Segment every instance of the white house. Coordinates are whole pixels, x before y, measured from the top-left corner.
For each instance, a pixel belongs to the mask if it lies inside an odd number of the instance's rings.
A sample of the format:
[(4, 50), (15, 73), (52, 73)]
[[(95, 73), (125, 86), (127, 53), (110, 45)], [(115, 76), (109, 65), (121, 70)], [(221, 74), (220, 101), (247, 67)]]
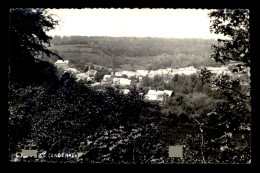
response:
[(124, 86), (129, 85), (131, 84), (131, 80), (124, 78), (120, 78), (120, 85)]
[(150, 71), (146, 70), (137, 70), (137, 75), (140, 76), (144, 76), (148, 75), (148, 72)]
[(145, 99), (157, 101), (161, 101), (163, 99), (159, 99), (163, 96), (164, 92), (163, 91), (149, 90), (145, 97), (147, 98)]
[(223, 66), (221, 67), (207, 67), (207, 71), (208, 70), (212, 73), (217, 74), (215, 75), (226, 74), (228, 75), (232, 73), (228, 70), (228, 67)]
[(173, 92), (172, 90), (164, 90), (163, 92), (169, 96), (167, 97), (171, 97), (171, 96)]
[(73, 68), (68, 68), (64, 71), (70, 72), (76, 74), (80, 73), (77, 69)]
[(137, 76), (136, 75), (136, 73), (132, 71), (124, 71), (121, 73), (127, 75), (128, 78), (133, 77)]
[(185, 70), (181, 72), (181, 74), (188, 75), (190, 75), (196, 73), (196, 71), (189, 70)]
[(115, 76), (120, 77), (122, 77), (123, 73), (121, 72), (115, 72)]
[(160, 69), (156, 71), (159, 73), (157, 74), (164, 75), (165, 75), (169, 73), (168, 70), (164, 69)]
[(144, 97), (146, 97), (146, 99), (154, 101), (157, 101), (158, 100), (158, 96), (156, 95), (148, 95), (148, 94)]
[(165, 69), (169, 72), (172, 72), (172, 68), (167, 68)]
[(146, 97), (147, 100), (150, 100), (163, 101), (163, 96), (166, 96), (171, 97), (171, 96), (173, 92), (174, 91), (168, 90), (161, 91), (155, 90), (149, 90), (145, 97)]
[(120, 83), (120, 78), (113, 78), (112, 82), (113, 80), (113, 84), (119, 85)]
[(153, 70), (151, 70), (148, 74), (149, 79), (150, 78), (154, 78), (154, 77), (156, 74), (157, 73)]
[(86, 72), (89, 77), (93, 79), (95, 76), (97, 72), (96, 70), (90, 70)]
[(68, 67), (68, 65), (69, 61), (67, 60), (62, 61), (64, 60), (58, 60), (55, 62), (55, 66), (58, 68), (67, 69)]
[(103, 80), (105, 80), (105, 81), (111, 78), (111, 75), (104, 75)]
[(87, 80), (89, 76), (85, 73), (80, 73), (76, 74), (76, 77), (78, 81), (81, 80)]

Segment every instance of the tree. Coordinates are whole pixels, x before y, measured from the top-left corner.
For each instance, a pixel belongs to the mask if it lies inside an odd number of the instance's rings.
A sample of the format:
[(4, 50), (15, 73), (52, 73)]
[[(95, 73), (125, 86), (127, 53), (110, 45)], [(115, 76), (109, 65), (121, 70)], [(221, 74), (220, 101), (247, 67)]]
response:
[(122, 76), (123, 78), (127, 78), (129, 77), (125, 74), (123, 74)]
[(145, 163), (152, 156), (154, 156), (160, 153), (158, 157), (160, 157), (161, 152), (157, 151), (159, 147), (155, 147), (156, 144), (162, 144), (156, 129), (156, 123), (159, 118), (159, 114), (149, 111), (149, 103), (143, 101), (144, 96), (140, 95), (138, 90), (135, 87), (130, 89), (130, 93), (126, 95), (120, 93), (118, 89), (108, 88), (106, 92), (97, 96), (97, 92), (88, 93), (84, 92), (79, 95), (88, 96), (84, 102), (82, 102), (83, 109), (86, 113), (79, 117), (80, 125), (83, 131), (84, 131), (80, 140), (82, 140), (80, 149), (86, 153), (83, 157), (83, 162), (93, 162), (125, 163)]
[(224, 64), (229, 61), (235, 61), (244, 66), (250, 67), (251, 64), (250, 47), (249, 19), (249, 10), (245, 9), (239, 9), (231, 10), (226, 9), (222, 10), (217, 10), (208, 14), (212, 18), (211, 22), (210, 31), (216, 34), (222, 34), (228, 38), (226, 39), (218, 39), (218, 45), (212, 44), (213, 51), (212, 58), (219, 62)]
[(50, 51), (46, 46), (50, 44), (51, 37), (47, 36), (46, 32), (54, 28), (59, 22), (55, 20), (48, 13), (45, 9), (10, 9), (9, 26), (9, 88), (8, 99), (10, 116), (9, 117), (9, 135), (10, 153), (22, 148), (21, 147), (26, 139), (30, 138), (30, 134), (31, 126), (29, 125), (31, 121), (28, 110), (33, 109), (29, 103), (31, 98), (33, 95), (32, 90), (36, 89), (39, 94), (42, 90), (44, 85), (46, 90), (56, 82), (53, 82), (57, 79), (55, 67), (47, 61), (39, 59), (39, 56), (45, 57), (44, 54), (48, 56), (53, 55), (60, 59), (62, 59), (59, 55)]
[[(149, 87), (150, 86), (152, 82), (150, 78), (148, 76), (144, 76), (143, 78), (142, 76), (142, 83), (141, 81), (142, 87)], [(138, 78), (137, 78), (138, 80), (140, 79)]]
[[(250, 162), (250, 145), (243, 143), (239, 145), (235, 143), (242, 140), (242, 137), (234, 139), (233, 135), (242, 134), (246, 140), (250, 140), (250, 113), (251, 109), (250, 100), (250, 95), (241, 91), (240, 78), (234, 79), (233, 77), (235, 72), (239, 72), (242, 74), (247, 75), (246, 71), (250, 69), (251, 63), (249, 36), (249, 10), (243, 10), (239, 9), (233, 10), (215, 10), (208, 15), (212, 18), (212, 24), (209, 30), (217, 34), (222, 34), (228, 38), (224, 39), (218, 39), (218, 45), (212, 44), (213, 52), (211, 58), (225, 65), (228, 62), (236, 63), (236, 67), (232, 70), (233, 74), (231, 76), (226, 74), (216, 76), (206, 69), (201, 71), (203, 81), (218, 91), (222, 92), (224, 96), (226, 96), (225, 102), (219, 103), (216, 107), (214, 111), (208, 113), (205, 118), (203, 124), (200, 128), (203, 129), (205, 138), (204, 144), (207, 145), (207, 149), (202, 146), (205, 154), (208, 158), (212, 157), (216, 161), (226, 163), (246, 163)], [(209, 154), (220, 148), (222, 149), (214, 156)], [(248, 84), (248, 90), (250, 93), (250, 85)], [(242, 153), (243, 157), (240, 156)]]
[(111, 59), (112, 67), (115, 68), (116, 68), (120, 66), (121, 65), (120, 58), (116, 57), (117, 56), (112, 56), (112, 61)]
[(43, 9), (10, 9), (9, 32), (9, 81), (33, 81), (39, 79), (46, 76), (46, 73), (50, 73), (52, 71), (50, 68), (50, 63), (43, 61), (36, 57), (40, 55), (45, 54), (49, 57), (54, 54), (57, 58), (62, 59), (58, 54), (54, 53), (47, 48), (50, 44), (51, 37), (45, 34), (46, 32), (54, 28), (58, 23), (58, 21), (54, 20), (51, 15), (48, 14), (47, 10)]
[[(238, 72), (243, 73), (249, 80), (250, 74), (249, 70), (251, 65), (250, 45), (249, 24), (249, 10), (244, 9), (240, 9), (230, 10), (224, 9), (226, 10), (219, 10), (211, 12), (209, 15), (212, 19), (212, 24), (209, 30), (217, 34), (222, 34), (228, 38), (224, 39), (218, 39), (218, 45), (212, 44), (213, 52), (211, 58), (215, 59), (216, 62), (220, 62), (225, 65), (226, 62), (232, 61), (237, 63), (235, 67), (232, 70), (233, 73)], [(242, 93), (239, 89), (235, 88), (240, 84), (240, 79), (236, 78), (235, 80), (231, 78), (226, 75), (215, 76), (207, 71), (203, 70), (202, 73), (205, 78), (207, 82), (212, 84), (219, 89), (226, 93), (230, 95), (235, 93), (241, 97), (250, 100), (249, 92), (250, 94), (250, 86), (248, 84), (247, 93)]]
[(107, 73), (105, 70), (103, 71), (97, 71), (97, 72), (94, 78), (97, 82), (99, 82), (103, 79), (104, 75), (108, 74)]
[[(213, 11), (208, 15), (212, 18), (211, 23), (210, 31), (216, 34), (221, 34), (227, 37), (226, 39), (218, 39), (218, 45), (213, 44), (212, 46), (213, 52), (211, 58), (215, 59), (216, 62), (220, 62), (225, 65), (228, 61), (236, 62), (236, 66), (232, 70), (233, 74), (239, 72), (245, 75), (249, 79), (249, 72), (251, 64), (250, 48), (249, 37), (249, 10), (240, 9), (230, 10), (224, 9), (226, 10), (217, 10)], [(207, 83), (210, 83), (227, 94), (232, 95), (236, 94), (240, 97), (247, 99), (250, 99), (250, 96), (246, 93), (242, 93), (237, 87), (240, 82), (240, 78), (233, 79), (227, 75), (221, 75), (217, 76), (212, 74), (204, 68), (202, 71), (202, 75), (204, 79)], [(250, 87), (248, 84), (248, 90), (250, 93)]]
[(28, 106), (32, 107), (28, 109), (27, 113), (30, 117), (31, 127), (30, 137), (36, 142), (38, 150), (44, 150), (48, 153), (69, 152), (69, 151), (73, 152), (77, 151), (78, 147), (78, 137), (75, 137), (76, 135), (77, 126), (75, 117), (78, 110), (77, 97), (74, 93), (78, 91), (77, 86), (75, 79), (69, 73), (65, 73), (59, 81), (57, 88), (54, 92), (50, 93), (44, 88), (40, 90), (37, 88), (32, 88), (32, 92), (33, 94), (28, 102)]
[(161, 76), (155, 75), (152, 81), (153, 86), (157, 91), (157, 89), (161, 89), (163, 84), (164, 84), (163, 79)]
[(8, 126), (9, 146), (9, 152), (15, 152), (22, 147), (26, 139), (28, 139), (30, 131), (30, 123), (28, 115), (26, 114), (28, 109), (28, 105), (26, 104), (28, 101), (31, 95), (28, 88), (17, 88), (15, 85), (11, 84), (9, 86), (8, 102), (9, 108), (9, 122)]
[(146, 70), (147, 70), (151, 71), (153, 68), (154, 67), (150, 64), (146, 66)]
[(89, 65), (87, 62), (83, 68), (82, 67), (83, 72), (88, 72), (86, 71), (90, 70)]

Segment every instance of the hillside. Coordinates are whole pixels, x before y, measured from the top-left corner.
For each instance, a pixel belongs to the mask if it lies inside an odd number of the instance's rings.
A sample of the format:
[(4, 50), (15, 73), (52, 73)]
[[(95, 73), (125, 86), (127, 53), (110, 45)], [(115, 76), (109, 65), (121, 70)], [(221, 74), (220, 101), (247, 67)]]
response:
[(79, 36), (63, 37), (55, 36), (52, 41), (50, 49), (57, 53), (66, 60), (69, 60), (73, 65), (79, 69), (83, 69), (88, 62), (92, 62), (96, 65), (102, 66), (111, 67), (117, 70), (133, 70), (142, 69), (155, 70), (168, 67), (176, 68), (190, 66), (198, 67), (202, 65), (207, 66), (214, 66), (218, 65), (214, 61), (210, 59), (211, 51), (211, 44), (217, 41), (210, 39), (179, 39), (157, 38), (145, 38), (123, 37), (93, 37)]

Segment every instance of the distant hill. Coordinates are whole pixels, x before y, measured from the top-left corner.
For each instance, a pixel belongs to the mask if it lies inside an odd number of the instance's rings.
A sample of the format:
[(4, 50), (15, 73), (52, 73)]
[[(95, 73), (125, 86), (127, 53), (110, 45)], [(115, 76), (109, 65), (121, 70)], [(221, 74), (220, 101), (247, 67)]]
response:
[(153, 38), (147, 37), (143, 38), (129, 37), (98, 37), (76, 36), (64, 37), (54, 36), (51, 42), (51, 49), (57, 52), (61, 56), (70, 61), (74, 65), (79, 68), (83, 68), (88, 62), (92, 62), (97, 65), (111, 67), (117, 69), (135, 70), (138, 69), (157, 69), (169, 67), (175, 68), (188, 66), (192, 65), (196, 67), (202, 65), (209, 66), (216, 66), (215, 61), (211, 60), (210, 56), (212, 52), (211, 48), (211, 44), (217, 41), (213, 39), (197, 39)]

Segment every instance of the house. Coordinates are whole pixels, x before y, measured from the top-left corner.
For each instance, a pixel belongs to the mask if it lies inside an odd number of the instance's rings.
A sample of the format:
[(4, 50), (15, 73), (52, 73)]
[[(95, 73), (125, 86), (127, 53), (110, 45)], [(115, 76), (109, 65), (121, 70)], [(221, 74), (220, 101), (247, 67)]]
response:
[(65, 64), (63, 63), (68, 64), (69, 61), (67, 60), (58, 60), (54, 63), (57, 64)]
[(76, 73), (76, 77), (79, 81), (81, 79), (82, 80), (86, 80), (90, 77), (85, 73), (78, 73), (77, 75)]
[(173, 71), (171, 72), (167, 75), (172, 76), (173, 76), (179, 73), (177, 71)]
[(80, 73), (77, 69), (73, 68), (68, 68), (64, 71), (69, 72), (73, 74), (77, 74)]
[(122, 77), (123, 73), (121, 72), (115, 72), (115, 76), (120, 77)]
[(196, 73), (196, 71), (189, 70), (185, 70), (181, 72), (181, 74), (186, 75), (190, 75)]
[(150, 74), (154, 74), (155, 76), (156, 72), (157, 71), (152, 70), (148, 73)]
[(155, 101), (159, 101), (163, 100), (161, 99), (164, 93), (163, 91), (153, 90), (149, 90), (146, 96), (146, 99), (150, 100), (153, 101), (151, 100)]
[(169, 96), (167, 97), (171, 97), (173, 92), (172, 90), (164, 90), (163, 92)]
[(148, 100), (157, 101), (158, 100), (158, 96), (156, 95), (148, 95), (147, 93), (146, 97)]
[(131, 84), (131, 80), (125, 78), (121, 78), (119, 79), (120, 81), (120, 85), (123, 86), (130, 85)]
[(95, 76), (97, 72), (96, 70), (90, 70), (86, 72), (89, 77), (93, 79), (94, 79)]
[(128, 78), (133, 77), (137, 76), (136, 75), (136, 73), (132, 71), (124, 71), (121, 73), (127, 75)]
[(137, 70), (137, 72), (136, 72), (138, 76), (144, 76), (148, 75), (148, 72), (150, 71), (146, 70)]
[(169, 73), (172, 72), (172, 68), (166, 68), (166, 69)]
[(169, 73), (166, 69), (160, 69), (156, 71), (159, 73), (157, 74), (161, 75), (165, 75)]
[(147, 94), (148, 95), (160, 95), (165, 93), (163, 91), (155, 90), (149, 90)]
[(55, 62), (55, 66), (58, 68), (67, 69), (68, 67), (68, 65), (69, 61), (67, 60), (62, 61), (64, 60), (58, 60)]
[(212, 73), (216, 74), (220, 74), (225, 71), (228, 71), (228, 68), (224, 66), (220, 67), (207, 67), (207, 71), (208, 70)]
[(149, 90), (145, 97), (146, 97), (147, 100), (159, 101), (163, 101), (165, 99), (163, 98), (168, 96), (168, 98), (171, 97), (171, 96), (173, 92), (174, 91), (168, 90), (161, 91), (155, 90)]
[(118, 85), (120, 84), (120, 78), (113, 78), (112, 82), (113, 80), (113, 84)]
[(100, 82), (96, 82), (92, 84), (91, 83), (91, 87), (100, 86), (102, 84)]
[(195, 66), (188, 66), (190, 67), (185, 67), (185, 70), (189, 70), (192, 71), (197, 70), (193, 67)]
[(113, 80), (112, 82), (111, 78), (107, 79), (106, 80), (104, 79), (101, 80), (101, 84), (104, 84), (109, 85), (113, 84)]
[(154, 76), (158, 73), (156, 71), (152, 70), (148, 73), (148, 77), (150, 78), (154, 78)]
[(148, 78), (154, 78), (156, 76), (153, 74), (148, 74)]
[(133, 77), (136, 77), (136, 72), (130, 71), (126, 74), (129, 78)]
[(103, 80), (105, 80), (105, 81), (111, 78), (111, 75), (104, 75)]

